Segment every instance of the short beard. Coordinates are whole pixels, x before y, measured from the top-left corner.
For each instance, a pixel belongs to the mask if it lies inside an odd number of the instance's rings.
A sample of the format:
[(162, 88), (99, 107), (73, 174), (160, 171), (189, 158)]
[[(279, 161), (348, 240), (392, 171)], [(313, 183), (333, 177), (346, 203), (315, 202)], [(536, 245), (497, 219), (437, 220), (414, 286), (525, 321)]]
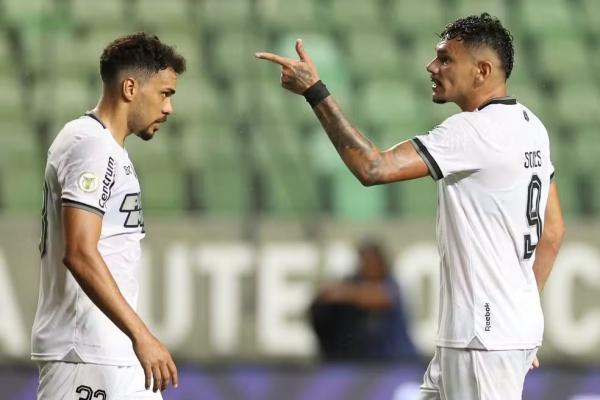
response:
[(443, 99), (433, 99), (432, 101), (437, 104), (443, 104), (447, 103), (447, 100)]
[(154, 135), (150, 133), (147, 131), (140, 131), (142, 132), (137, 132), (136, 135), (137, 136), (143, 140), (146, 141), (153, 139)]

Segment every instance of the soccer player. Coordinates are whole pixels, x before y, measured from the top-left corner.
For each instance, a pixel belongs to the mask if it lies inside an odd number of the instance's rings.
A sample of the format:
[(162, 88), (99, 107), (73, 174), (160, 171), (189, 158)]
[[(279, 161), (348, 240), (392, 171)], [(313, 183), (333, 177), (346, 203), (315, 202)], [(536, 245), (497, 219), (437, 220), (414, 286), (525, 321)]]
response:
[(132, 133), (144, 140), (151, 140), (173, 110), (171, 98), (175, 93), (177, 76), (185, 71), (185, 59), (155, 36), (144, 33), (137, 33), (113, 40), (104, 50), (100, 59), (100, 72), (103, 83), (102, 95), (95, 109), (66, 124), (49, 148), (45, 174), (41, 251), (41, 273), (38, 305), (32, 331), (32, 357), (39, 365), (38, 400), (77, 399), (158, 399), (170, 383), (176, 387), (178, 380), (176, 367), (168, 350), (150, 331), (136, 312), (140, 258), (140, 242), (145, 234), (139, 181), (124, 145), (125, 139)]
[(438, 204), (437, 234), (441, 261), (441, 294), (437, 348), (425, 375), (420, 399), (470, 400), (475, 399), (517, 400), (521, 398), (525, 375), (531, 366), (538, 366), (536, 352), (542, 341), (543, 319), (539, 295), (549, 275), (564, 234), (564, 228), (551, 159), (547, 131), (532, 111), (507, 94), (506, 81), (510, 76), (513, 65), (512, 36), (495, 17), (485, 14), (459, 19), (445, 27), (436, 46), (436, 56), (426, 67), (432, 81), (432, 100), (436, 103), (454, 102), (463, 111), (450, 117), (424, 135), (419, 135), (382, 152), (350, 123), (320, 80), (315, 66), (299, 39), (296, 44), (299, 61), (261, 51), (256, 57), (281, 65), (281, 83), (283, 87), (306, 98), (342, 159), (355, 176), (366, 186), (431, 176), (438, 184)]

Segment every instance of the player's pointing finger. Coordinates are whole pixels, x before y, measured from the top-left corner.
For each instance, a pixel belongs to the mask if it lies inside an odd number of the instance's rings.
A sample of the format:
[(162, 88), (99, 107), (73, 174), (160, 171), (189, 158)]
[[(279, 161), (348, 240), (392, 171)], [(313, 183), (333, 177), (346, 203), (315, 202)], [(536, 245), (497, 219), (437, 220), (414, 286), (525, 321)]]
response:
[(255, 57), (259, 59), (262, 59), (267, 60), (280, 65), (283, 66), (287, 66), (291, 65), (292, 60), (272, 53), (264, 52), (257, 52), (259, 53), (255, 53)]

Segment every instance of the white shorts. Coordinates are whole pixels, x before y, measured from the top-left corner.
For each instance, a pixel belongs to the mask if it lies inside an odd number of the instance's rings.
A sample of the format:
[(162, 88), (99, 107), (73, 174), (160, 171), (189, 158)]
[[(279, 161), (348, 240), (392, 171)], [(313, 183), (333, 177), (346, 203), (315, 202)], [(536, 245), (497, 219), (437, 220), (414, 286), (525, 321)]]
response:
[(37, 396), (38, 400), (151, 400), (162, 400), (160, 391), (155, 393), (145, 389), (145, 379), (143, 370), (141, 366), (117, 366), (82, 363), (73, 363), (57, 361), (39, 363), (39, 383)]
[(420, 400), (521, 400), (525, 376), (529, 370), (538, 349), (521, 350), (493, 351), (470, 349), (438, 347), (430, 364), (424, 376), (424, 380), (421, 390)]

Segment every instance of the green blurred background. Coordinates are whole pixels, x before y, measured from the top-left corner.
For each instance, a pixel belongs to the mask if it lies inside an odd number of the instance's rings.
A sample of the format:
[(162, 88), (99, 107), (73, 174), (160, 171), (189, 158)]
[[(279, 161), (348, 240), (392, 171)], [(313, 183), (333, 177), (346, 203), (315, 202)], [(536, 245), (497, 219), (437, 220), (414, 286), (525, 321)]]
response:
[(425, 67), (434, 54), (437, 32), (456, 17), (486, 11), (499, 17), (515, 36), (516, 60), (508, 91), (540, 116), (548, 128), (565, 212), (568, 217), (585, 217), (599, 213), (600, 181), (593, 169), (600, 136), (595, 131), (600, 122), (600, 81), (596, 72), (600, 66), (600, 2), (594, 0), (498, 1), (460, 0), (197, 0), (0, 0), (0, 211), (6, 213), (30, 213), (39, 209), (41, 178), (47, 147), (63, 124), (95, 106), (100, 90), (98, 59), (102, 48), (114, 37), (139, 30), (153, 32), (166, 42), (175, 45), (188, 60), (189, 70), (180, 78), (178, 92), (174, 99), (175, 114), (150, 146), (131, 139), (126, 143), (142, 179), (147, 214), (188, 214), (234, 217), (263, 216), (301, 219), (317, 216), (356, 219), (392, 216), (429, 216), (434, 214), (436, 185), (426, 180), (406, 184), (362, 189), (341, 163), (303, 98), (280, 89), (278, 67), (253, 60), (254, 51), (265, 50), (294, 56), (294, 38), (302, 37), (323, 78), (354, 123), (383, 148), (428, 130), (458, 109), (453, 105), (438, 106), (430, 103), (430, 83)]

